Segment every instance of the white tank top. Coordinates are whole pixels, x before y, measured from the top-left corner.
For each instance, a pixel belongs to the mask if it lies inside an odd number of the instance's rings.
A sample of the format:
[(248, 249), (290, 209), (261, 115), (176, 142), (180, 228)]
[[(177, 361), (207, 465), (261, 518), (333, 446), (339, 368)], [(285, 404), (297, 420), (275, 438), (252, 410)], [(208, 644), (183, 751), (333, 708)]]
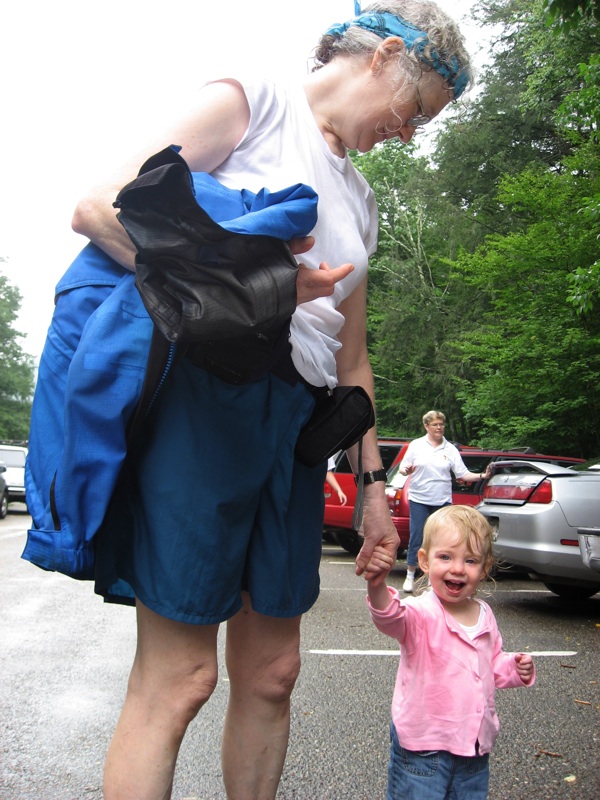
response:
[(211, 174), (227, 187), (257, 192), (264, 187), (273, 192), (297, 183), (310, 185), (318, 194), (318, 222), (311, 234), (315, 239), (315, 246), (297, 259), (315, 270), (323, 260), (334, 268), (348, 262), (354, 263), (355, 270), (336, 286), (334, 294), (298, 306), (292, 318), (291, 331), (292, 358), (298, 371), (310, 384), (334, 386), (337, 382), (335, 355), (340, 346), (337, 336), (345, 320), (336, 308), (366, 277), (369, 256), (375, 251), (377, 242), (377, 208), (372, 190), (348, 157), (340, 158), (331, 152), (315, 121), (302, 86), (277, 86), (267, 81), (245, 84), (241, 81), (249, 103), (251, 115), (249, 127), (239, 145), (225, 162)]

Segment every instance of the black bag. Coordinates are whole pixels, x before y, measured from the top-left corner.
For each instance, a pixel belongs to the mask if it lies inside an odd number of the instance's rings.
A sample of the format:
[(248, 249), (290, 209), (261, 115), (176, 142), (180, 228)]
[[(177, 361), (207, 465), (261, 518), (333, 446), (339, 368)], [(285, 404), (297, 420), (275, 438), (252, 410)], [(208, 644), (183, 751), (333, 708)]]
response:
[(375, 424), (375, 414), (370, 397), (361, 386), (338, 386), (331, 390), (325, 390), (317, 396), (317, 401), (311, 417), (300, 433), (295, 450), (296, 458), (306, 466), (315, 467), (339, 451), (347, 449), (361, 440), (363, 435)]
[(166, 339), (186, 346), (194, 363), (235, 384), (252, 381), (267, 373), (273, 364), (280, 360), (288, 339), (291, 316), (296, 307), (296, 283), (298, 266), (285, 241), (269, 236), (234, 233), (220, 226), (198, 205), (189, 168), (184, 160), (170, 147), (145, 161), (137, 178), (120, 191), (114, 204), (119, 210), (118, 218), (136, 247), (136, 285), (149, 315)]

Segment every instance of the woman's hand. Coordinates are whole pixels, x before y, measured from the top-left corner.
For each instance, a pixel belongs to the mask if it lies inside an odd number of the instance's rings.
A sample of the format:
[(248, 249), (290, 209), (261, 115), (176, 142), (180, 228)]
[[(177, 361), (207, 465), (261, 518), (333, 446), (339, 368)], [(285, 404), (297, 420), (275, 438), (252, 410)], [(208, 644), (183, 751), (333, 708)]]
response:
[[(379, 568), (379, 573), (365, 576), (374, 586), (383, 582), (387, 574), (395, 562), (399, 545), (399, 537), (390, 516), (388, 503), (382, 488), (377, 484), (365, 487), (363, 525), (363, 530), (359, 531), (365, 538), (361, 550), (356, 559), (356, 574), (361, 575), (367, 571), (376, 549), (379, 554), (377, 561)], [(387, 553), (387, 568), (383, 568), (382, 553)]]
[(335, 268), (330, 267), (326, 262), (322, 262), (318, 270), (309, 268), (299, 263), (299, 268), (297, 282), (297, 305), (311, 301), (320, 297), (331, 296), (334, 291), (336, 283), (342, 280), (354, 270), (353, 264), (345, 264), (339, 267)]
[(345, 506), (347, 503), (347, 497), (346, 495), (340, 487), (338, 490), (337, 488), (337, 494), (339, 502), (341, 506)]
[[(297, 305), (322, 297), (333, 295), (335, 284), (342, 280), (354, 270), (354, 266), (348, 263), (335, 268), (330, 267), (327, 262), (322, 262), (318, 270), (307, 267), (300, 262), (297, 281)], [(294, 239), (287, 243), (293, 255), (300, 255), (311, 249), (314, 244), (314, 239), (311, 235), (306, 237)]]

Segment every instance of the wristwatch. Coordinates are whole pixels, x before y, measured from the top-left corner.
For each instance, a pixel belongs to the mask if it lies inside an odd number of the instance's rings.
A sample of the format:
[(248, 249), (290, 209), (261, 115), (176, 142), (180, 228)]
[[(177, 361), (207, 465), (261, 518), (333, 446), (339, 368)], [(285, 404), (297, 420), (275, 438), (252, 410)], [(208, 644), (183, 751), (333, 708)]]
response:
[[(377, 470), (364, 472), (364, 485), (369, 485), (376, 482), (381, 481), (387, 481), (387, 472), (384, 468)], [(355, 483), (358, 483), (358, 477), (356, 474), (354, 477)]]

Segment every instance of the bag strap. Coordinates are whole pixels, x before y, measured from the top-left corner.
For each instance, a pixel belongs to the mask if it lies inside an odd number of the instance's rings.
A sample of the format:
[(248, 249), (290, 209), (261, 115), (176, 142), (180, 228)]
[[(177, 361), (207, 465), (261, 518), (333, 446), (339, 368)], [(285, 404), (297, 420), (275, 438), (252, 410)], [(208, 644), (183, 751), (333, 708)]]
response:
[(362, 525), (364, 506), (364, 473), (362, 461), (362, 449), (363, 437), (361, 437), (358, 442), (358, 465), (357, 488), (357, 492), (352, 520), (352, 529), (357, 533)]

